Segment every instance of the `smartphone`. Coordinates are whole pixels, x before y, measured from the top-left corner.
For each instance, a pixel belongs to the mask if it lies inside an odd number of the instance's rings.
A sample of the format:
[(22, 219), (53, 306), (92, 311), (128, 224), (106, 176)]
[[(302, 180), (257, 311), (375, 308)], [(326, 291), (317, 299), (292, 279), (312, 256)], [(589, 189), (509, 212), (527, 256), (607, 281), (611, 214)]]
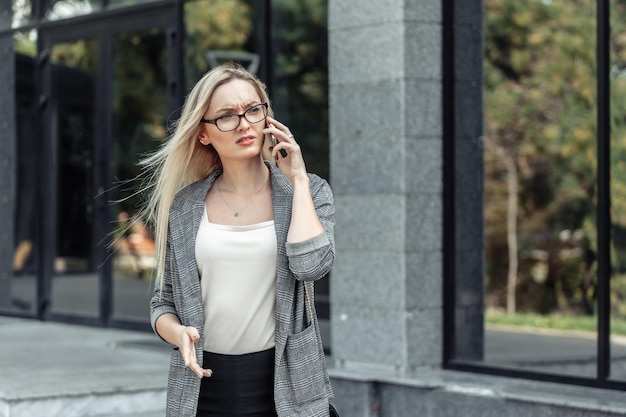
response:
[[(286, 150), (282, 149), (280, 149), (279, 152), (283, 158), (285, 158), (287, 157), (287, 153)], [(272, 134), (272, 139), (275, 144), (279, 143), (278, 142), (278, 141)]]
[[(273, 135), (269, 135), (271, 136), (272, 146), (275, 146), (279, 142), (275, 136)], [(288, 154), (287, 153), (284, 149), (280, 149), (279, 152), (283, 158), (286, 158)], [(266, 127), (269, 127), (267, 123), (266, 122)]]

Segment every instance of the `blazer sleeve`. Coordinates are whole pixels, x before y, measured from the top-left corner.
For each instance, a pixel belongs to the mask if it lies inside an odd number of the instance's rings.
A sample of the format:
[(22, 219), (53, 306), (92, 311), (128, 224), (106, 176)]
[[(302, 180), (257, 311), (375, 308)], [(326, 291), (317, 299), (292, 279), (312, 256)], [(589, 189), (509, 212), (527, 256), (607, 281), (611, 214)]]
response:
[(298, 280), (313, 281), (322, 278), (329, 273), (334, 262), (335, 256), (335, 246), (334, 231), (335, 221), (334, 217), (335, 213), (334, 201), (332, 191), (327, 181), (315, 176), (311, 176), (311, 192), (314, 205), (319, 219), (325, 232), (301, 242), (286, 242), (286, 251), (289, 261), (289, 268)]
[(175, 307), (172, 282), (172, 276), (176, 271), (175, 258), (173, 255), (170, 243), (171, 239), (170, 231), (168, 231), (163, 279), (162, 285), (155, 285), (154, 293), (150, 301), (151, 323), (154, 332), (158, 335), (156, 328), (156, 322), (159, 317), (166, 313), (178, 314)]

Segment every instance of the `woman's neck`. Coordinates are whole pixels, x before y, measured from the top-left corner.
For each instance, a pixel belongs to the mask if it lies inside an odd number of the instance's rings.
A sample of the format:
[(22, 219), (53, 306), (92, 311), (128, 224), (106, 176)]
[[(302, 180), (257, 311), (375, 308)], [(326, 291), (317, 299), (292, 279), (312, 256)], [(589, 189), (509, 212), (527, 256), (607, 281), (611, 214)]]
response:
[(257, 161), (247, 161), (244, 163), (222, 161), (223, 171), (220, 178), (221, 188), (235, 193), (248, 194), (252, 193), (258, 190), (261, 185), (268, 181), (269, 170), (261, 159)]

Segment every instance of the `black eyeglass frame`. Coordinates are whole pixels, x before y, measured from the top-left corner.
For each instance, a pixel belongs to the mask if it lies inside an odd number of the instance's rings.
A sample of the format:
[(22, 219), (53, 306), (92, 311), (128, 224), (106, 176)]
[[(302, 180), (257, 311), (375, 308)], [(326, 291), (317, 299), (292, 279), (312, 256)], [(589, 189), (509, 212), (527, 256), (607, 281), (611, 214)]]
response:
[[(229, 132), (237, 129), (240, 125), (242, 116), (250, 123), (254, 124), (258, 123), (266, 118), (268, 113), (268, 108), (269, 106), (267, 102), (262, 103), (258, 104), (251, 107), (244, 112), (240, 114), (226, 114), (221, 116), (214, 119), (206, 119), (202, 118), (200, 121), (203, 123), (214, 124), (220, 131), (225, 132)], [(223, 130), (217, 125), (217, 121), (227, 116), (230, 117), (234, 116), (238, 116), (238, 122), (236, 126), (232, 129), (227, 130)], [(259, 106), (265, 109), (263, 118), (255, 122), (249, 120), (246, 115), (249, 111)]]

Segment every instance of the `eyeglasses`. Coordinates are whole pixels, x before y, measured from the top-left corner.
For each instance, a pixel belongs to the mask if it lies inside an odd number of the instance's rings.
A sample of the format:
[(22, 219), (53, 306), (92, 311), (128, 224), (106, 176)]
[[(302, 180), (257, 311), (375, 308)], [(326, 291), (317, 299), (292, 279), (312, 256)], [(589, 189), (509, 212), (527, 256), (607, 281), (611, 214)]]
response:
[(201, 119), (202, 123), (214, 124), (220, 131), (225, 132), (231, 131), (237, 129), (240, 124), (242, 116), (250, 123), (257, 123), (265, 119), (267, 115), (268, 105), (267, 103), (261, 103), (250, 108), (241, 114), (226, 114), (215, 119), (207, 120), (209, 119)]

